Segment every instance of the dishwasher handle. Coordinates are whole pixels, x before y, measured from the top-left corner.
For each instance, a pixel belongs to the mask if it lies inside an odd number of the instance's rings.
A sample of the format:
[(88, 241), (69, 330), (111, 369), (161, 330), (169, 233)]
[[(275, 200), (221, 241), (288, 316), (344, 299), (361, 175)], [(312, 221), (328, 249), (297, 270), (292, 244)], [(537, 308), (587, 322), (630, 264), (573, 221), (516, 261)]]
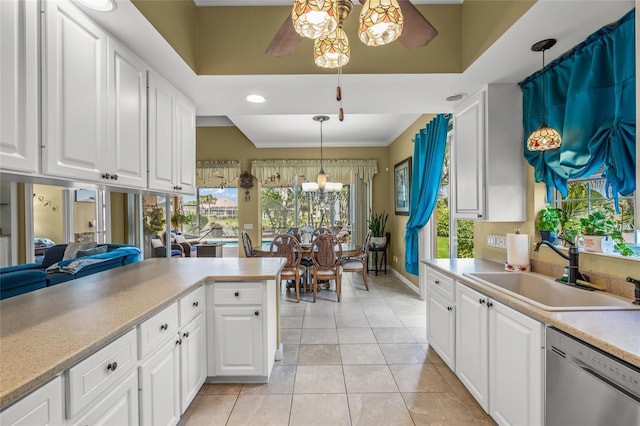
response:
[(600, 374), (595, 370), (578, 359), (574, 357), (571, 358), (573, 359), (567, 360), (588, 374), (594, 377), (627, 396), (628, 397), (637, 402), (640, 403), (640, 396), (634, 394), (610, 379)]

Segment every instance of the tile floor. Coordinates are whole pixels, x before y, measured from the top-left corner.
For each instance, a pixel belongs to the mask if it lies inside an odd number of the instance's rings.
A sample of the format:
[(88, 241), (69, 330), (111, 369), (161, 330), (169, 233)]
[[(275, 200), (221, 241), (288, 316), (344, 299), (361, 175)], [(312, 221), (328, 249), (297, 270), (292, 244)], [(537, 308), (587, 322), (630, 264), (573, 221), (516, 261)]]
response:
[(300, 304), (295, 303), (295, 293), (291, 291), (281, 300), (281, 321), (284, 357), (274, 365), (269, 384), (239, 385), (205, 384), (181, 419), (180, 425), (450, 425), (495, 424), (426, 342), (426, 304), (390, 273), (386, 275), (369, 275), (369, 293), (365, 290), (360, 274), (344, 274), (341, 303), (335, 303), (335, 293), (324, 290), (318, 294), (319, 300), (314, 305), (308, 295), (303, 295)]

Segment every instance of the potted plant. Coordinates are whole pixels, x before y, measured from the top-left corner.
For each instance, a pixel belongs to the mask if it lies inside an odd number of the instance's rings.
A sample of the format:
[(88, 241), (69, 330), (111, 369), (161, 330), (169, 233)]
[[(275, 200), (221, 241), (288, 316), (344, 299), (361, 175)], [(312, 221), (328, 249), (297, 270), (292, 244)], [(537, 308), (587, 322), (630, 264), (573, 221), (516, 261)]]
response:
[(627, 256), (634, 253), (625, 243), (621, 233), (619, 224), (611, 218), (611, 216), (599, 211), (590, 214), (585, 218), (580, 218), (580, 224), (583, 237), (585, 250), (595, 252), (612, 252), (614, 248), (623, 255)]
[(384, 247), (387, 243), (385, 234), (388, 215), (385, 211), (380, 213), (370, 213), (370, 219), (366, 222), (368, 222), (368, 227), (371, 231), (372, 235), (371, 244), (377, 247)]
[(554, 242), (557, 236), (562, 219), (563, 213), (561, 209), (547, 205), (546, 207), (538, 212), (535, 224), (536, 230), (540, 232), (541, 240), (550, 242)]
[(182, 227), (187, 221), (187, 215), (181, 210), (175, 211), (171, 218), (171, 222), (174, 229), (181, 231), (182, 231)]
[(164, 210), (160, 207), (156, 205), (147, 205), (144, 210), (143, 215), (144, 234), (153, 236), (158, 234), (165, 229), (165, 215)]

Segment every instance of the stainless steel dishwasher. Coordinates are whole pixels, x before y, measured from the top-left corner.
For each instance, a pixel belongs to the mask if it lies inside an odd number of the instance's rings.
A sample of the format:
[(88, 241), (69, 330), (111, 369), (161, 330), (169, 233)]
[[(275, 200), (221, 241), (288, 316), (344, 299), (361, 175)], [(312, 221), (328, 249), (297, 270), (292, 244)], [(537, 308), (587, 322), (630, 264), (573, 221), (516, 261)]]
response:
[(546, 381), (545, 404), (545, 425), (550, 426), (584, 426), (589, 425), (608, 426), (612, 425), (631, 426), (640, 426), (640, 370), (585, 343), (549, 326), (546, 331)]

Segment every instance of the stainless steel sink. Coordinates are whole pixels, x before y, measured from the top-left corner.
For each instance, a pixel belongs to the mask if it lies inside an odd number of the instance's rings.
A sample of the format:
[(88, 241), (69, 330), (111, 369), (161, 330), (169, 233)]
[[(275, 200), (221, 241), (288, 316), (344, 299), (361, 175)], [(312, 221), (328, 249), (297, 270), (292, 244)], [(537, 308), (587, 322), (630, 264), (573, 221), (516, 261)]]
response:
[(640, 306), (631, 304), (631, 300), (627, 300), (620, 297), (597, 291), (589, 291), (559, 283), (552, 278), (542, 274), (522, 272), (478, 272), (463, 274), (476, 281), (520, 299), (547, 311), (613, 310), (639, 310)]

